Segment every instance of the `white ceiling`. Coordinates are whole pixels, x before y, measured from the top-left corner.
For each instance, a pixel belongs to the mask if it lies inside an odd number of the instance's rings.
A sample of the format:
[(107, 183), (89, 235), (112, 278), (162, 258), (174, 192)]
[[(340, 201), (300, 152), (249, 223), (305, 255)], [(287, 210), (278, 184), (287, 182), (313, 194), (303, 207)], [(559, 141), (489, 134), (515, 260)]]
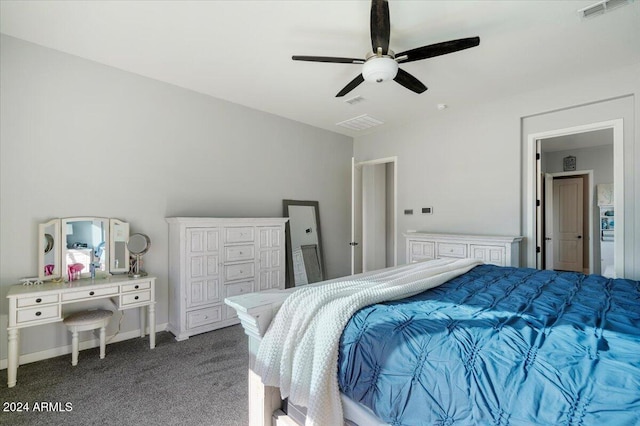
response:
[[(0, 31), (5, 34), (165, 82), (322, 128), (353, 136), (447, 112), (437, 110), (436, 104), (446, 104), (452, 109), (547, 86), (553, 83), (640, 62), (640, 2), (636, 1), (595, 18), (581, 19), (576, 11), (595, 1), (485, 1), (390, 1), (391, 29), (391, 49), (398, 52), (428, 44), (460, 38), (480, 36), (481, 46), (452, 54), (400, 65), (430, 88), (419, 96), (392, 82), (380, 84), (364, 83), (344, 98), (335, 98), (335, 94), (360, 72), (360, 65), (300, 62), (291, 60), (292, 55), (363, 57), (370, 50), (369, 1), (1, 1), (0, 12)], [(334, 124), (366, 113), (386, 124), (359, 132), (338, 127)], [(359, 94), (366, 100), (352, 106), (343, 101)]]

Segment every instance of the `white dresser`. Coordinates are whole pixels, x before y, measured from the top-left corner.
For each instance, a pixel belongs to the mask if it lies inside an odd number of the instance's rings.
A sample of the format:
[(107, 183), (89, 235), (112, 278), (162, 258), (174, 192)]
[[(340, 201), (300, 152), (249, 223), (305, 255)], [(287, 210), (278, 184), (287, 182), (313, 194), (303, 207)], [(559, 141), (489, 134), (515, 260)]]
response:
[[(19, 363), (19, 335), (21, 329), (63, 321), (65, 308), (80, 302), (88, 302), (109, 299), (117, 309), (121, 311), (134, 308), (147, 309), (149, 336), (149, 345), (152, 350), (155, 346), (155, 277), (147, 276), (140, 278), (131, 278), (125, 275), (115, 275), (93, 279), (88, 278), (67, 282), (57, 282), (49, 281), (40, 285), (15, 285), (10, 287), (7, 296), (9, 300), (9, 311), (7, 332), (8, 336), (7, 375), (8, 388), (15, 386), (17, 381), (17, 371)], [(145, 337), (146, 329), (144, 321), (144, 315), (141, 314), (140, 335)]]
[(445, 258), (471, 258), (481, 260), (485, 263), (501, 266), (519, 266), (519, 261), (521, 236), (494, 236), (432, 233), (416, 232), (405, 233), (407, 263), (430, 259)]
[(285, 285), (285, 224), (288, 218), (211, 218), (174, 217), (166, 219), (169, 224), (169, 329), (179, 341), (193, 335), (239, 323), (234, 309), (225, 306), (223, 302), (226, 297), (272, 289), (283, 289)]

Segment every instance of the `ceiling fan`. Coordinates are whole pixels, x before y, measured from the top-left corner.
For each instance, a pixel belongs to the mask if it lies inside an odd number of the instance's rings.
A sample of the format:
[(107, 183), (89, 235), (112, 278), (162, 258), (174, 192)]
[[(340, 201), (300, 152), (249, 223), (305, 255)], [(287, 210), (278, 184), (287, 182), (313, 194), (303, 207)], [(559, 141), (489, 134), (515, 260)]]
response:
[(390, 31), (390, 23), (389, 6), (387, 0), (372, 0), (371, 9), (370, 27), (372, 51), (367, 54), (365, 59), (351, 58), (293, 55), (292, 60), (304, 61), (355, 64), (363, 64), (362, 72), (342, 89), (335, 97), (342, 97), (365, 81), (378, 82), (393, 80), (408, 89), (419, 94), (427, 90), (427, 87), (412, 75), (398, 67), (398, 63), (406, 63), (443, 55), (478, 46), (480, 42), (480, 37), (471, 37), (433, 44), (412, 49), (396, 54), (389, 49)]

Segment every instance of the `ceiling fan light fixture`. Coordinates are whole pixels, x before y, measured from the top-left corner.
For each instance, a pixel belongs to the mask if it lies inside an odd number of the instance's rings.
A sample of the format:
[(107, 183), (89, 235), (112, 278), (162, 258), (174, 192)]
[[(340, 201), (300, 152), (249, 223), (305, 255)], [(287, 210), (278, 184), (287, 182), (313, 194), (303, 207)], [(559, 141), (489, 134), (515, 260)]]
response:
[[(346, 64), (363, 64), (361, 72), (335, 95), (338, 99), (349, 93), (365, 81), (379, 83), (392, 80), (407, 89), (417, 94), (424, 93), (428, 88), (415, 77), (406, 71), (398, 67), (398, 63), (407, 63), (431, 58), (456, 52), (478, 46), (480, 42), (480, 37), (470, 37), (427, 45), (415, 48), (396, 54), (389, 48), (390, 34), (390, 27), (389, 4), (388, 0), (371, 0), (370, 30), (372, 50), (366, 54), (366, 59), (318, 56), (307, 56), (293, 55), (292, 59), (298, 61), (323, 62)], [(600, 0), (611, 2), (630, 1), (634, 0)]]
[(383, 56), (385, 57), (373, 57), (367, 60), (363, 66), (362, 75), (365, 81), (372, 82), (378, 82), (378, 83), (394, 79), (398, 72), (398, 65), (396, 61), (390, 57)]

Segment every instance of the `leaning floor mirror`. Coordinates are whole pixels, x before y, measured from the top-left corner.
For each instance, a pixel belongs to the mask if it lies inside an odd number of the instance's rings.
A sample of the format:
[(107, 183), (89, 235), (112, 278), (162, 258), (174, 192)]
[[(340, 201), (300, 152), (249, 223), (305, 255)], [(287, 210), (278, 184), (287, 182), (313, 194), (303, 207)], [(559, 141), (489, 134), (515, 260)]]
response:
[(286, 288), (300, 286), (324, 280), (326, 275), (321, 242), (321, 233), (319, 209), (319, 203), (315, 201), (283, 200), (283, 216), (290, 218), (286, 225), (287, 269)]

